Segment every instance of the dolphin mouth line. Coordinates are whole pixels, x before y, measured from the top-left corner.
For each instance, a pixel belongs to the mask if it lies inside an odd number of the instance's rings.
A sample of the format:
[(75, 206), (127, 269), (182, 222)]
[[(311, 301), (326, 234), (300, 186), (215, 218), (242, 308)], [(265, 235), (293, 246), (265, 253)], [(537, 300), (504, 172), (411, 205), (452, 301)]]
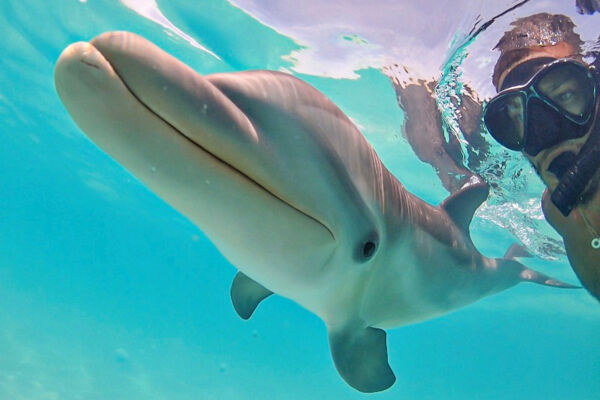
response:
[[(252, 184), (279, 201), (301, 214), (321, 225), (324, 229), (328, 231), (332, 238), (336, 240), (332, 230), (325, 224), (313, 216), (308, 214), (290, 203), (286, 201), (276, 194), (269, 190), (250, 176), (208, 150), (200, 144), (195, 141), (180, 130), (167, 120), (162, 117), (136, 95), (136, 94), (128, 85), (125, 79), (119, 74), (117, 70), (113, 67), (115, 73), (131, 95), (145, 108), (152, 114), (172, 128), (174, 132), (181, 136), (198, 149), (214, 159), (234, 172), (239, 174)], [(85, 60), (81, 60), (81, 62), (90, 67), (98, 69), (100, 68), (98, 66)], [(105, 59), (110, 65), (110, 60)]]

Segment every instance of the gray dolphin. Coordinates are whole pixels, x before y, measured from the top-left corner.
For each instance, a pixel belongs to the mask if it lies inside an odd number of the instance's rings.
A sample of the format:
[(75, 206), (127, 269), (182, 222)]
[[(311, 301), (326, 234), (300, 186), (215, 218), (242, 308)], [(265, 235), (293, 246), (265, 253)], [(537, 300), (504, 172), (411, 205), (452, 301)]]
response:
[(353, 387), (366, 393), (388, 389), (396, 381), (387, 359), (386, 335), (383, 329), (413, 323), (443, 314), (524, 281), (565, 287), (569, 286), (525, 267), (510, 257), (495, 260), (480, 255), (470, 239), (469, 226), (474, 212), (489, 194), (485, 185), (477, 184), (465, 187), (435, 208), (408, 192), (386, 168), (351, 120), (318, 90), (288, 74), (266, 71), (254, 71), (201, 76), (151, 43), (131, 33), (117, 32), (100, 35), (89, 43), (80, 42), (70, 45), (61, 55), (55, 68), (55, 83), (58, 94), (75, 122), (99, 147), (200, 228), (231, 263), (240, 269), (232, 284), (231, 295), (235, 309), (242, 318), (249, 318), (261, 300), (274, 293), (287, 297), (320, 317), (326, 323), (334, 363), (341, 376)]

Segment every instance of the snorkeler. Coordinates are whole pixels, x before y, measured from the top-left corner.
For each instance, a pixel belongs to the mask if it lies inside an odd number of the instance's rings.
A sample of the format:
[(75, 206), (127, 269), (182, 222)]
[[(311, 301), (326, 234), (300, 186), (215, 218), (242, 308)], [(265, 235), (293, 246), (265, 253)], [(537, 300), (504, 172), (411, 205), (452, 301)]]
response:
[(600, 126), (598, 92), (599, 88), (599, 75), (595, 67), (584, 64), (581, 52), (581, 38), (573, 31), (574, 25), (567, 16), (541, 13), (514, 21), (513, 29), (505, 33), (496, 46), (501, 53), (494, 70), (493, 83), (498, 93), (484, 108), (484, 120), (489, 132), (499, 144), (511, 150), (519, 151), (529, 160), (547, 188), (543, 194), (542, 207), (546, 219), (562, 237), (570, 263), (585, 288), (600, 301), (600, 193), (598, 184), (600, 180)]

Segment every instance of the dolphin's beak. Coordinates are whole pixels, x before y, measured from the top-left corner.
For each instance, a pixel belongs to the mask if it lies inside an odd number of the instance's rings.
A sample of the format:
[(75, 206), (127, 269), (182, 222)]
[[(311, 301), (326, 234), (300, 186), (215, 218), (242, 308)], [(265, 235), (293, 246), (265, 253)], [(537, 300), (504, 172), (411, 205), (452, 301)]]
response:
[[(55, 69), (56, 89), (70, 115), (91, 140), (147, 185), (150, 189), (199, 226), (232, 263), (259, 269), (275, 264), (283, 265), (297, 258), (299, 271), (323, 266), (335, 247), (333, 234), (326, 224), (295, 205), (293, 201), (278, 193), (277, 184), (254, 172), (270, 168), (259, 163), (253, 153), (262, 151), (260, 136), (247, 116), (225, 95), (207, 80), (151, 43), (133, 34), (116, 32), (104, 34), (88, 43), (79, 42), (70, 46), (61, 54)], [(286, 274), (270, 271), (273, 281), (290, 277), (288, 269)]]

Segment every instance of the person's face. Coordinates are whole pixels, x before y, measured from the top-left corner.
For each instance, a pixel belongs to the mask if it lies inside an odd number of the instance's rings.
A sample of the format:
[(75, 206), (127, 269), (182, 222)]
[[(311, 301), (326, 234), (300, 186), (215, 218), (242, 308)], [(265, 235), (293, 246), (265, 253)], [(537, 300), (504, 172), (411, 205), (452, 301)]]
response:
[[(524, 156), (531, 162), (548, 188), (552, 191), (558, 184), (560, 179), (547, 169), (554, 159), (561, 154), (569, 151), (577, 154), (587, 139), (589, 135), (584, 136), (579, 138), (567, 140), (547, 149), (540, 151), (535, 157), (523, 152)], [(577, 91), (578, 82), (566, 80), (562, 77), (557, 75), (546, 80), (544, 87), (540, 87), (544, 92), (562, 105), (564, 109), (575, 114), (583, 107), (581, 98), (575, 94), (582, 91)], [(550, 57), (558, 59), (563, 58), (575, 58), (576, 50), (569, 44), (562, 42), (555, 46), (532, 48), (525, 59), (527, 60), (544, 57)], [(516, 122), (518, 118), (523, 118), (522, 105), (514, 104), (511, 116)], [(501, 78), (502, 79), (507, 75), (510, 70), (508, 68)]]

